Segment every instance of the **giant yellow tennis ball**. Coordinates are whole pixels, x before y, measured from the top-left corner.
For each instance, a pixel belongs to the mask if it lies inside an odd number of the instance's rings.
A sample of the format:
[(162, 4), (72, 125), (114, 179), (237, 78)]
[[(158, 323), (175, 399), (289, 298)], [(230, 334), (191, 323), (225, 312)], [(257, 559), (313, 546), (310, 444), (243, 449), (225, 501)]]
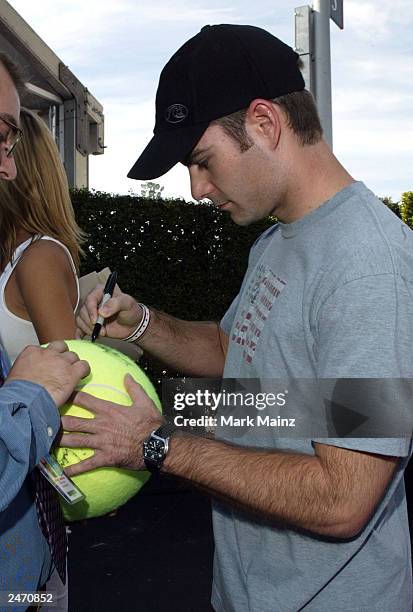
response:
[[(161, 412), (161, 403), (151, 382), (139, 366), (128, 357), (113, 348), (83, 340), (70, 340), (65, 342), (71, 351), (77, 352), (79, 358), (88, 361), (91, 369), (90, 375), (80, 381), (77, 388), (96, 397), (129, 407), (132, 403), (124, 385), (124, 376), (128, 373), (139, 382)], [(63, 512), (66, 520), (71, 521), (100, 516), (109, 513), (123, 504), (136, 494), (148, 479), (149, 473), (116, 468), (98, 468), (72, 478), (86, 498), (72, 505), (62, 501)], [(91, 456), (94, 451), (87, 448), (70, 448), (60, 447), (55, 450), (57, 461), (64, 468)], [(93, 418), (93, 413), (72, 403), (68, 403), (60, 408), (61, 415), (66, 415)], [(116, 409), (112, 420), (116, 423)]]

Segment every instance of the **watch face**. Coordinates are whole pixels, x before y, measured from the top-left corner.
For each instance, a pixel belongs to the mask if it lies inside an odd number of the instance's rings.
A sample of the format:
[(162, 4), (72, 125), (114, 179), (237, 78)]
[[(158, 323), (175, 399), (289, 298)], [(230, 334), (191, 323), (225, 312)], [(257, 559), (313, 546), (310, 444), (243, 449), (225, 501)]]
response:
[(160, 464), (164, 458), (165, 454), (165, 444), (164, 440), (160, 439), (155, 439), (151, 436), (144, 444), (144, 458), (157, 464)]

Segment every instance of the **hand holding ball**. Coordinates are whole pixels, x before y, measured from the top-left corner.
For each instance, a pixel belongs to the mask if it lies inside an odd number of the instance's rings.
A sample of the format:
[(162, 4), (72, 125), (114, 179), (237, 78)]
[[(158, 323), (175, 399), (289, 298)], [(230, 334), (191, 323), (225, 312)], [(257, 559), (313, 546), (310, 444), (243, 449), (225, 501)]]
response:
[[(123, 354), (107, 346), (79, 340), (65, 341), (71, 351), (76, 352), (80, 358), (90, 363), (91, 373), (79, 382), (78, 389), (98, 398), (126, 406), (131, 406), (132, 402), (124, 386), (124, 377), (128, 373), (139, 383), (161, 412), (161, 404), (153, 385), (138, 365)], [(71, 521), (100, 516), (109, 513), (127, 501), (138, 492), (149, 477), (149, 473), (110, 467), (101, 467), (73, 477), (73, 481), (85, 495), (85, 499), (73, 505), (62, 502), (65, 519)], [(58, 462), (65, 468), (93, 455), (94, 451), (87, 448), (76, 448), (58, 447), (55, 452)], [(94, 418), (93, 414), (84, 408), (68, 402), (60, 410), (62, 416), (74, 416), (86, 418)], [(116, 423), (116, 413), (113, 417), (114, 427)]]

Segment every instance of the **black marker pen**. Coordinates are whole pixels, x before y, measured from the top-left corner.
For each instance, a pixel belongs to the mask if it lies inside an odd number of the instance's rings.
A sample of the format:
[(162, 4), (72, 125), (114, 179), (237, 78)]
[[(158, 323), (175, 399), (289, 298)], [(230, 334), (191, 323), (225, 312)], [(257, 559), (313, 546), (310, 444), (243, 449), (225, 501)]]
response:
[[(110, 275), (105, 285), (104, 290), (104, 294), (101, 302), (100, 303), (99, 308), (103, 306), (112, 296), (117, 280), (117, 272), (115, 271), (110, 274)], [(91, 337), (91, 341), (94, 342), (98, 338), (102, 325), (104, 322), (104, 318), (99, 314), (93, 329)]]

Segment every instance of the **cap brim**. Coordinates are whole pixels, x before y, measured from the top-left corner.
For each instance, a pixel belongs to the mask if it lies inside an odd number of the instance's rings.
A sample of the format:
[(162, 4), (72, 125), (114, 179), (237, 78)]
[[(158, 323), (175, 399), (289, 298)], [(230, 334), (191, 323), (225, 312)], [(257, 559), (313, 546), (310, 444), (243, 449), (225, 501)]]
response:
[(171, 169), (174, 165), (183, 160), (193, 149), (210, 123), (206, 123), (161, 133), (155, 134), (127, 175), (128, 178), (143, 180), (148, 180), (160, 177)]

